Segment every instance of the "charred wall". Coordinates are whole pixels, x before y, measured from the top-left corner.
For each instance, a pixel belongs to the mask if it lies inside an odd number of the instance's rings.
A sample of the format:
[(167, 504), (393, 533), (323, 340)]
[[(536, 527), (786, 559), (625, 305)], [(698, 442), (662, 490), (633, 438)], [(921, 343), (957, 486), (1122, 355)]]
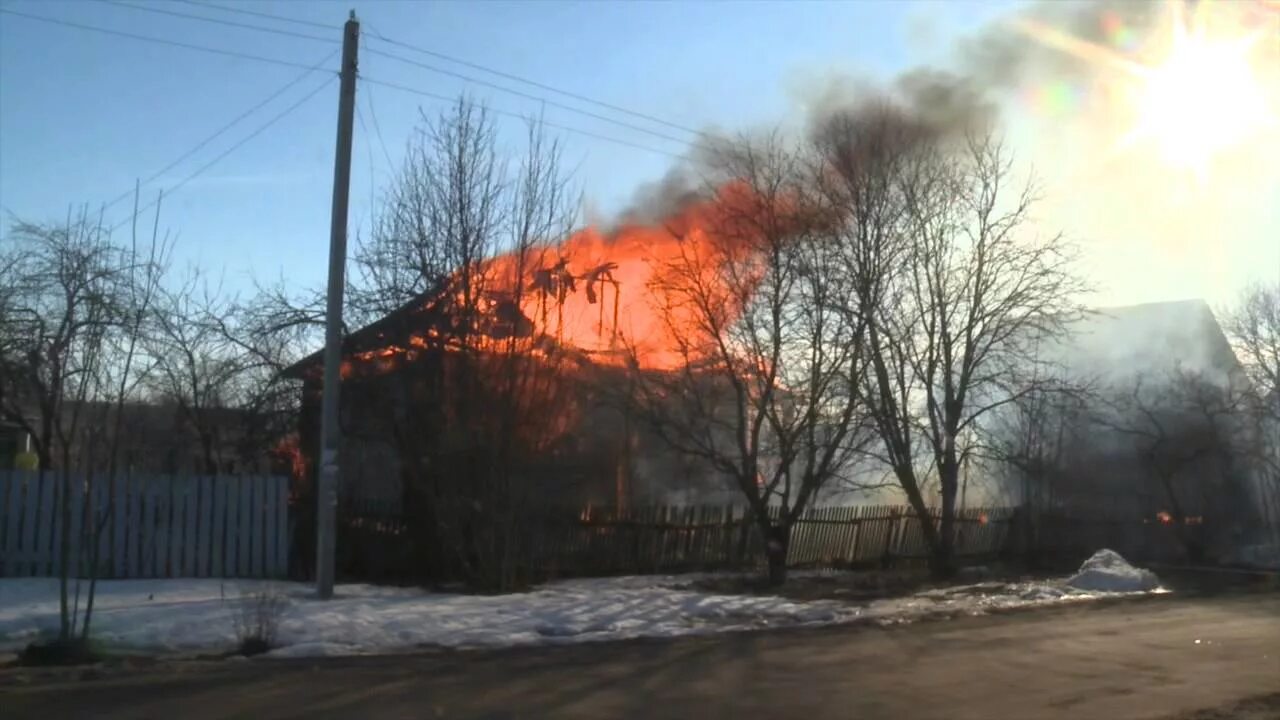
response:
[[(548, 504), (579, 506), (645, 505), (659, 503), (726, 503), (736, 498), (732, 487), (716, 472), (699, 461), (678, 454), (634, 416), (625, 401), (626, 369), (584, 362), (572, 369), (565, 384), (572, 394), (572, 418), (553, 441), (516, 471), (533, 495)], [(447, 353), (425, 353), (392, 369), (373, 366), (352, 369), (343, 380), (340, 404), (342, 440), (338, 457), (342, 468), (341, 496), (348, 499), (397, 504), (404, 501), (405, 475), (435, 439), (432, 434), (450, 431), (445, 413), (434, 413), (446, 403), (449, 389), (441, 386), (442, 364), (449, 362)], [(305, 457), (315, 459), (319, 436), (320, 382), (315, 377), (305, 383), (299, 430)], [(535, 424), (561, 422), (558, 418), (540, 415), (539, 405), (534, 404), (526, 421)]]

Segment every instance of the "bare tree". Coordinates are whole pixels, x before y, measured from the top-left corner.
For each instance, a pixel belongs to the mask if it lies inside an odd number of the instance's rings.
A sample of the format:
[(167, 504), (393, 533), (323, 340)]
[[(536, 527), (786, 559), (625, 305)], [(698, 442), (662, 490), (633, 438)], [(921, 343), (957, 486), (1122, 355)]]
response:
[[(880, 456), (894, 472), (921, 524), (936, 574), (952, 572), (957, 498), (962, 461), (970, 450), (964, 438), (981, 433), (981, 417), (1050, 382), (1051, 373), (1038, 372), (1037, 344), (1060, 333), (1079, 313), (1077, 298), (1082, 286), (1073, 273), (1071, 249), (1061, 236), (1035, 237), (1028, 227), (1036, 197), (1031, 184), (1016, 186), (1009, 154), (990, 134), (971, 133), (959, 138), (948, 136), (889, 106), (866, 113), (834, 117), (817, 135), (829, 162), (828, 176), (846, 205), (839, 238), (850, 261), (848, 311), (867, 317), (866, 346), (868, 368), (861, 391), (883, 446)], [(930, 516), (924, 487), (932, 481), (939, 487), (941, 515), (938, 527), (923, 519)]]
[(216, 475), (224, 469), (222, 433), (226, 430), (225, 411), (233, 409), (235, 386), (244, 371), (243, 351), (234, 345), (223, 330), (229, 310), (224, 299), (205, 285), (199, 272), (193, 272), (177, 286), (161, 290), (152, 315), (152, 328), (147, 344), (156, 365), (150, 385), (157, 399), (164, 403), (172, 403), (186, 430), (194, 433), (201, 457), (201, 472)]
[(1041, 545), (1040, 519), (1043, 514), (1076, 502), (1080, 494), (1089, 494), (1092, 481), (1086, 458), (1092, 450), (1090, 434), (1093, 429), (1092, 404), (1097, 397), (1086, 388), (1041, 388), (1018, 394), (1016, 400), (989, 413), (982, 423), (983, 431), (974, 445), (973, 454), (983, 471), (996, 485), (993, 489), (1010, 504), (1019, 507), (1018, 530), (1023, 534), (1018, 539), (1031, 566), (1040, 563)]
[(411, 144), (405, 165), (368, 240), (357, 251), (359, 287), (351, 295), (370, 317), (425, 307), (429, 316), (396, 346), (383, 349), (403, 359), (394, 374), (364, 380), (352, 401), (385, 403), (404, 485), (404, 500), (421, 545), (435, 554), (424, 562), (442, 562), (481, 590), (505, 590), (530, 582), (526, 530), (539, 494), (528, 471), (552, 453), (551, 445), (564, 431), (574, 392), (565, 373), (569, 355), (527, 317), (538, 272), (550, 263), (551, 249), (573, 228), (577, 198), (570, 194), (558, 144), (546, 137), (539, 122), (530, 122), (524, 154), (511, 157), (500, 148), (492, 117), (483, 107), (464, 99), (436, 118), (426, 118)]
[(210, 287), (197, 269), (178, 284), (162, 290), (154, 308), (148, 345), (157, 365), (148, 385), (157, 401), (174, 405), (183, 430), (192, 433), (199, 450), (201, 470), (212, 475), (224, 472), (234, 464), (247, 468), (262, 465), (273, 446), (288, 434), (297, 404), (297, 388), (281, 374), (299, 359), (323, 321), (322, 299), (287, 292), (283, 286), (262, 287), (246, 301), (223, 295), (218, 287)]
[(495, 255), (511, 208), (504, 195), (509, 188), (507, 161), (497, 146), (496, 126), (490, 113), (478, 103), (462, 98), (434, 119), (423, 115), (421, 125), (406, 148), (406, 157), (400, 175), (390, 189), (368, 240), (359, 244), (355, 254), (359, 282), (353, 283), (351, 303), (355, 311), (376, 319), (451, 282), (457, 291), (454, 302), (459, 319), (473, 315), (485, 295), (480, 264)]
[(1270, 542), (1280, 542), (1280, 282), (1271, 285), (1261, 284), (1246, 289), (1237, 305), (1223, 313), (1223, 326), (1249, 379), (1247, 387), (1243, 390), (1252, 439), (1248, 450), (1256, 466), (1256, 492), (1270, 530)]
[[(99, 221), (83, 211), (59, 224), (15, 223), (2, 254), (4, 313), (0, 320), (0, 411), (33, 437), (41, 470), (57, 474), (56, 521), (60, 536), (60, 631), (57, 643), (72, 654), (82, 654), (90, 627), (102, 537), (113, 508), (100, 509), (92, 499), (104, 480), (110, 497), (118, 476), (123, 411), (148, 369), (138, 362), (143, 326), (164, 271), (168, 242), (157, 237), (159, 209), (157, 202), (157, 224), (149, 244), (138, 243), (136, 221), (129, 246), (115, 245)], [(71, 535), (73, 498), (83, 496), (80, 537)], [(90, 576), (84, 614), (80, 616), (81, 576)], [(75, 578), (73, 603), (69, 597), (70, 578)]]
[(1261, 397), (1275, 397), (1280, 390), (1280, 282), (1271, 285), (1259, 284), (1245, 290), (1236, 306), (1225, 313), (1223, 319), (1223, 328), (1235, 347), (1237, 357), (1243, 365), (1256, 392)]
[[(88, 449), (73, 442), (103, 366), (107, 335), (120, 316), (119, 296), (120, 268), (117, 248), (110, 245), (102, 227), (85, 212), (61, 225), (20, 224), (11, 231), (16, 243), (13, 250), (23, 256), (13, 267), (18, 299), (15, 314), (5, 319), (5, 379), (2, 391), (6, 415), (33, 436), (42, 472), (57, 468), (56, 516), (60, 542), (59, 571), (60, 624), (58, 643), (70, 648), (75, 646), (78, 630), (69, 600), (69, 578), (79, 578), (78, 568), (72, 566), (73, 542), (80, 540), (71, 536), (73, 476), (75, 455)], [(33, 408), (38, 418), (34, 424), (26, 419)]]
[(118, 315), (119, 249), (107, 243), (105, 230), (85, 211), (59, 224), (16, 223), (6, 238), (1, 284), (6, 288), (5, 314), (0, 327), (0, 414), (26, 431), (31, 438), (42, 470), (69, 463), (72, 449), (64, 440), (74, 432), (63, 425), (64, 411), (78, 412), (79, 408), (66, 403), (69, 395), (86, 396), (107, 328)]
[[(81, 521), (82, 535), (77, 540), (81, 551), (70, 628), (74, 632), (80, 596), (80, 577), (87, 573), (90, 579), (80, 633), (81, 644), (88, 638), (99, 573), (104, 533), (115, 513), (116, 488), (122, 468), (120, 454), (125, 443), (124, 420), (126, 404), (137, 397), (138, 392), (154, 365), (142, 362), (146, 326), (168, 267), (173, 242), (167, 230), (162, 238), (158, 232), (163, 193), (157, 196), (150, 240), (145, 244), (139, 243), (138, 206), (139, 193), (136, 188), (129, 246), (122, 248), (122, 258), (118, 321), (112, 328), (107, 360), (100, 365), (93, 394), (106, 403), (107, 413), (97, 435), (106, 437), (105, 491), (110, 499), (105, 509), (99, 510), (92, 501), (85, 503)], [(93, 498), (99, 480), (91, 470), (85, 484), (86, 498)], [(64, 549), (61, 583), (63, 590), (63, 612), (65, 617), (65, 588), (69, 571)], [(70, 469), (68, 464), (63, 470), (64, 474)]]
[(658, 267), (651, 290), (659, 316), (675, 342), (679, 362), (670, 370), (640, 369), (642, 358), (637, 355), (634, 387), (641, 415), (668, 444), (721, 474), (742, 495), (765, 543), (770, 584), (783, 583), (792, 526), (828, 484), (839, 479), (855, 481), (851, 471), (863, 441), (863, 415), (856, 397), (863, 366), (861, 335), (866, 325), (862, 317), (836, 311), (830, 297), (838, 291), (838, 264), (827, 239), (819, 231), (827, 210), (807, 186), (809, 163), (803, 148), (789, 147), (779, 135), (756, 140), (744, 138), (709, 148), (707, 162), (713, 194), (691, 226), (668, 228), (680, 241), (675, 256)]
[[(201, 297), (193, 309), (204, 328), (200, 330), (200, 340), (214, 355), (213, 367), (221, 370), (222, 379), (201, 381), (213, 388), (221, 405), (235, 412), (235, 437), (229, 445), (239, 463), (252, 466), (265, 461), (290, 460), (295, 493), (301, 491), (306, 476), (297, 430), (300, 396), (298, 383), (284, 372), (304, 357), (306, 350), (322, 342), (325, 306), (323, 292), (288, 289), (282, 281), (272, 285), (259, 285), (248, 298)], [(204, 334), (212, 329), (218, 338)], [(282, 451), (292, 457), (280, 457)]]
[(993, 413), (987, 425), (987, 444), (979, 451), (985, 460), (994, 461), (1006, 475), (1006, 495), (1019, 505), (1043, 510), (1053, 504), (1064, 461), (1078, 427), (1081, 410), (1075, 398), (1066, 398), (1056, 393), (1036, 391), (1022, 395), (1017, 401)]
[[(1139, 478), (1149, 481), (1166, 509), (1163, 516), (1191, 559), (1201, 560), (1215, 540), (1229, 542), (1255, 524), (1249, 518), (1257, 511), (1248, 495), (1247, 397), (1226, 384), (1218, 383), (1200, 374), (1177, 369), (1165, 378), (1139, 378), (1131, 387), (1116, 391), (1096, 415), (1098, 427), (1130, 439), (1136, 455)], [(1201, 526), (1207, 524), (1215, 537), (1208, 537)]]

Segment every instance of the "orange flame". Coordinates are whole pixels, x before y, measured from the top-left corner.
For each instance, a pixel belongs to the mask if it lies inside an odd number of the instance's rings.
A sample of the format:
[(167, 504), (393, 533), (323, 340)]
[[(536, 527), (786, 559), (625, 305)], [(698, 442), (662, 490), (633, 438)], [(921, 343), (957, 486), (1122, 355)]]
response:
[(272, 458), (283, 464), (288, 464), (291, 489), (291, 495), (296, 495), (301, 492), (308, 476), (307, 471), (307, 459), (301, 448), (298, 434), (294, 432), (281, 437), (270, 451)]
[[(575, 349), (600, 364), (622, 366), (634, 358), (642, 368), (668, 370), (703, 359), (698, 342), (709, 305), (722, 322), (731, 322), (739, 315), (761, 274), (753, 268), (757, 230), (748, 219), (763, 201), (742, 183), (727, 183), (711, 198), (691, 203), (660, 222), (648, 225), (632, 223), (605, 232), (592, 226), (574, 233), (557, 247), (536, 256), (507, 253), (487, 262), (475, 273), (489, 306), (486, 330), (497, 341), (513, 336), (553, 339), (558, 346)], [(356, 367), (376, 374), (387, 372), (430, 345), (434, 330), (423, 330), (406, 343), (348, 355), (341, 368), (347, 378)], [(707, 302), (696, 308), (665, 280), (672, 267), (679, 267), (681, 287), (696, 286)], [(719, 277), (731, 262), (739, 272), (735, 283), (727, 283)]]
[(751, 230), (731, 225), (756, 199), (744, 185), (730, 182), (714, 198), (693, 203), (654, 225), (626, 224), (607, 233), (591, 226), (572, 235), (544, 259), (523, 259), (511, 254), (499, 257), (491, 265), (501, 290), (519, 298), (520, 313), (531, 322), (535, 333), (556, 339), (559, 343), (579, 350), (601, 364), (622, 365), (634, 354), (642, 367), (669, 370), (697, 356), (696, 339), (705, 309), (695, 309), (675, 293), (665, 277), (671, 267), (679, 267), (681, 287), (695, 286), (719, 300), (717, 309), (732, 321), (746, 301), (741, 291), (754, 289), (753, 281), (740, 279), (736, 289), (718, 278), (727, 262), (742, 262), (752, 249)]

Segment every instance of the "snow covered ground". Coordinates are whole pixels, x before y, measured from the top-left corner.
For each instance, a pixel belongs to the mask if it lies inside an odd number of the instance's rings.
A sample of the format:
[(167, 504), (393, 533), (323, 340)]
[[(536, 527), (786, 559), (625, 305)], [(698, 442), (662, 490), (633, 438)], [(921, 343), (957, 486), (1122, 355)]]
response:
[[(339, 585), (333, 601), (317, 601), (309, 585), (260, 581), (178, 580), (100, 581), (93, 621), (93, 635), (109, 649), (154, 653), (185, 654), (228, 651), (236, 646), (236, 619), (253, 593), (269, 589), (289, 596), (279, 624), (277, 656), (312, 656), (407, 651), (426, 646), (489, 647), (660, 637), (789, 626), (803, 626), (864, 621), (889, 624), (923, 619), (1093, 599), (1108, 594), (1074, 589), (1064, 583), (982, 583), (928, 591), (905, 597), (857, 604), (826, 600), (801, 602), (773, 596), (719, 595), (687, 589), (693, 576), (643, 576), (554, 582), (534, 592), (496, 596), (481, 596), (432, 593), (417, 589), (356, 585)], [(55, 578), (0, 579), (0, 653), (17, 651), (36, 638), (56, 631), (58, 620), (58, 587)]]

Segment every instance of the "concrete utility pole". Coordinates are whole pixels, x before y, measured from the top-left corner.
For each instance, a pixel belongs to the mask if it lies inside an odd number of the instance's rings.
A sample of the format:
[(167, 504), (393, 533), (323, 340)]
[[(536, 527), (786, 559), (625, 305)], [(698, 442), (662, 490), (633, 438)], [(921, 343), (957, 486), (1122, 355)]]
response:
[(352, 9), (344, 28), (331, 219), (322, 405), (320, 449), (317, 496), (316, 578), (317, 594), (323, 600), (333, 596), (337, 493), (340, 476), (338, 454), (340, 443), (339, 410), (343, 296), (350, 175), (357, 67), (359, 24)]

